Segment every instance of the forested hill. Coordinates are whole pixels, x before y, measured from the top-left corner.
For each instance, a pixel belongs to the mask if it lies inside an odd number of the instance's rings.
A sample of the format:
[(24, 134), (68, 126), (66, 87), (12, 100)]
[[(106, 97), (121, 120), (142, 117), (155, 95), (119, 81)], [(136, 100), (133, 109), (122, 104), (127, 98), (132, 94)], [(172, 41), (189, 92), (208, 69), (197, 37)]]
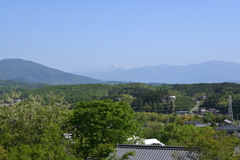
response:
[(34, 84), (32, 83), (19, 82), (6, 80), (1, 80), (0, 78), (0, 99), (4, 97), (2, 96), (6, 93), (9, 93), (14, 91), (14, 92), (18, 91), (23, 92), (24, 90), (35, 89), (41, 88), (44, 87), (49, 86), (49, 84), (35, 83)]
[(80, 76), (69, 73), (64, 72), (44, 66), (40, 64), (29, 61), (18, 59), (5, 59), (0, 61), (0, 79), (7, 80), (17, 81), (31, 83), (44, 83), (57, 85), (58, 84), (76, 84), (97, 83), (101, 83), (101, 81), (99, 80), (94, 79), (82, 76)]
[(34, 89), (41, 88), (47, 86), (49, 86), (49, 84), (37, 83), (29, 83), (21, 82), (6, 80), (1, 80), (0, 78), (0, 87), (15, 87), (27, 89)]
[[(120, 84), (116, 85), (98, 84), (91, 84), (69, 85), (57, 85), (44, 87), (39, 89), (24, 91), (22, 95), (26, 99), (30, 94), (35, 95), (40, 95), (45, 96), (45, 99), (47, 99), (47, 93), (53, 93), (59, 95), (64, 96), (67, 102), (71, 104), (76, 104), (77, 102), (86, 100), (87, 101), (91, 100), (112, 99), (116, 101), (125, 101), (129, 103), (135, 111), (144, 111), (162, 113), (172, 113), (174, 108), (175, 111), (180, 110), (189, 110), (193, 108), (196, 104), (197, 99), (202, 101), (201, 106), (202, 107), (219, 109), (223, 114), (227, 113), (228, 103), (228, 98), (231, 94), (233, 98), (233, 106), (234, 114), (240, 113), (240, 108), (238, 107), (240, 103), (240, 85), (233, 83), (216, 83), (210, 84), (206, 83), (198, 84), (172, 84), (153, 86), (148, 85), (140, 83), (133, 83), (131, 84)], [(173, 105), (173, 100), (172, 102), (170, 96), (176, 96), (175, 104)], [(202, 98), (202, 96), (208, 96), (204, 101)]]
[(99, 100), (108, 99), (112, 99), (116, 101), (125, 101), (129, 103), (135, 111), (143, 111), (163, 113), (172, 113), (173, 108), (173, 104), (171, 100), (170, 95), (174, 95), (178, 97), (175, 103), (175, 110), (189, 110), (196, 105), (196, 101), (192, 100), (192, 98), (188, 96), (183, 95), (178, 91), (171, 90), (168, 86), (152, 86), (140, 83), (133, 83), (131, 84), (120, 84), (116, 85), (96, 84), (67, 85), (49, 86), (34, 90), (26, 91), (21, 95), (26, 98), (30, 95), (39, 95), (44, 96), (45, 99), (48, 99), (48, 93), (53, 93), (59, 95), (64, 96), (67, 102), (71, 104), (75, 104), (80, 101)]

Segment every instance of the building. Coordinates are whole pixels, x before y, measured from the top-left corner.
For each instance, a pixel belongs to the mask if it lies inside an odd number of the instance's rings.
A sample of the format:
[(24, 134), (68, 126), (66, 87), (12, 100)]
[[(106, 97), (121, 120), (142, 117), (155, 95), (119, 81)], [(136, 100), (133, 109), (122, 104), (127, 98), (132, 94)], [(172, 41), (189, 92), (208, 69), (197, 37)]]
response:
[(176, 96), (171, 96), (169, 97), (173, 100), (176, 100)]
[(186, 111), (176, 111), (174, 112), (180, 115), (186, 115), (190, 112)]
[(193, 124), (195, 126), (198, 124), (203, 124), (199, 121), (188, 121), (184, 122), (184, 124), (188, 124), (186, 125)]
[(217, 127), (216, 130), (222, 131), (226, 131), (226, 135), (234, 135), (240, 138), (240, 127), (233, 126), (229, 125), (224, 125), (220, 127)]
[(145, 145), (130, 145), (118, 144), (116, 148), (116, 153), (117, 157), (121, 157), (122, 156), (128, 152), (133, 151), (135, 152), (135, 156), (129, 156), (129, 159), (132, 160), (174, 160), (178, 159), (187, 160), (191, 160), (193, 159), (198, 160), (198, 156), (199, 152), (197, 152), (197, 150), (191, 152), (187, 150), (184, 149), (184, 147), (169, 146), (165, 146)]

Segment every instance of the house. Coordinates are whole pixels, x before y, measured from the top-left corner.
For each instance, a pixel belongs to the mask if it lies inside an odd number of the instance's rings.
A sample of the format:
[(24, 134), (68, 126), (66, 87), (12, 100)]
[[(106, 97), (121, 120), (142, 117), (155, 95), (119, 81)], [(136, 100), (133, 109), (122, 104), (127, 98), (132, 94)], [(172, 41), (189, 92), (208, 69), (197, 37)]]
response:
[(206, 108), (202, 108), (201, 106), (200, 111), (201, 113), (205, 113), (206, 112)]
[(209, 124), (196, 124), (195, 127), (199, 127), (203, 128), (204, 127), (209, 126)]
[(165, 144), (161, 143), (161, 142), (154, 138), (150, 139), (144, 139), (143, 141), (145, 145), (158, 145), (165, 146)]
[(232, 125), (233, 123), (233, 122), (227, 119), (225, 119), (222, 124), (223, 126), (226, 125)]
[(21, 99), (13, 99), (13, 101), (14, 103), (19, 102), (21, 102)]
[(133, 137), (127, 139), (128, 143), (129, 144), (144, 145), (144, 144), (147, 145), (159, 145), (164, 146), (166, 145), (160, 142), (160, 141), (155, 138), (149, 139), (144, 139), (137, 136), (133, 136)]
[(206, 108), (202, 107), (199, 109), (200, 114), (199, 112), (200, 115), (204, 115), (205, 112), (210, 112), (214, 114), (215, 115), (219, 115), (220, 113), (220, 111), (216, 109), (210, 108), (208, 111)]
[(200, 98), (205, 99), (208, 97), (205, 95), (204, 95)]
[(173, 100), (176, 100), (176, 96), (171, 96), (169, 97)]
[(188, 114), (188, 111), (176, 111), (174, 112), (180, 115), (184, 115)]
[(133, 151), (135, 151), (135, 156), (129, 156), (129, 159), (132, 160), (175, 160), (179, 159), (190, 160), (194, 159), (198, 160), (198, 154), (197, 150), (193, 151), (192, 152), (184, 149), (184, 147), (169, 146), (165, 146), (145, 145), (130, 145), (118, 144), (116, 148), (116, 155), (117, 157), (121, 157), (122, 156), (128, 152)]
[(235, 135), (240, 138), (240, 127), (233, 126), (229, 125), (224, 125), (220, 127), (217, 127), (216, 130), (222, 131), (226, 131), (226, 134), (229, 135)]
[(187, 125), (192, 124), (195, 126), (198, 124), (203, 124), (199, 121), (187, 121), (185, 122), (183, 123), (185, 124), (189, 124)]

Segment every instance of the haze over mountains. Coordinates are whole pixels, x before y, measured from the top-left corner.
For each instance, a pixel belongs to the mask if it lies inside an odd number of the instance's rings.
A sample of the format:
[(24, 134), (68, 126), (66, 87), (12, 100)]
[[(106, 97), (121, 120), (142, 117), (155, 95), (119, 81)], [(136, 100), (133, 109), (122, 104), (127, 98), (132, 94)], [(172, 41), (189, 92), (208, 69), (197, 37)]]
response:
[(206, 62), (198, 64), (191, 64), (183, 66), (184, 65), (168, 65), (164, 64), (156, 66), (148, 66), (139, 68), (129, 69), (130, 70), (122, 69), (116, 69), (111, 71), (105, 72), (100, 71), (84, 72), (74, 72), (79, 74), (104, 81), (123, 81), (134, 82), (151, 83), (149, 82), (166, 83), (174, 84), (177, 83), (210, 83), (233, 82), (239, 82), (240, 78), (240, 64), (231, 62), (213, 61), (209, 61), (211, 62)]
[(91, 73), (100, 72), (109, 72), (113, 71), (117, 69), (125, 69), (116, 64), (110, 64), (105, 66), (94, 67), (86, 69), (84, 69), (80, 70), (72, 73), (77, 74), (78, 74), (78, 75)]
[(33, 83), (61, 84), (75, 84), (98, 83), (107, 83), (107, 81), (113, 81), (151, 83), (169, 83), (167, 84), (184, 83), (188, 84), (195, 83), (214, 83), (229, 82), (233, 82), (240, 83), (240, 64), (231, 62), (211, 61), (198, 64), (191, 64), (183, 66), (177, 65), (166, 65), (166, 64), (155, 66), (149, 66), (138, 68), (130, 69), (126, 70), (121, 68), (116, 64), (98, 68), (92, 68), (92, 69), (79, 72), (74, 72), (82, 75), (77, 75), (70, 73), (63, 72), (59, 70), (50, 68), (37, 63), (20, 59), (5, 59), (0, 61), (0, 79), (5, 80), (9, 80), (22, 82)]

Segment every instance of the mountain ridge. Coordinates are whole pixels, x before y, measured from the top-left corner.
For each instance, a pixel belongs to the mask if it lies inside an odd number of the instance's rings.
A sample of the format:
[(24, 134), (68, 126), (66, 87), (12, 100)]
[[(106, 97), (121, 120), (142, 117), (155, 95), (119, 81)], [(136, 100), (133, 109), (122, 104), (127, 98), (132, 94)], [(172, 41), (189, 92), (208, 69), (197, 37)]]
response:
[(67, 73), (59, 70), (48, 67), (41, 64), (30, 61), (19, 59), (14, 59), (10, 58), (8, 59), (4, 59), (0, 61), (0, 79), (5, 80), (17, 81), (31, 83), (44, 83), (56, 85), (61, 84), (75, 84), (96, 83), (101, 83), (101, 81), (96, 79), (90, 78), (85, 76), (75, 75), (71, 73)]
[(170, 84), (179, 83), (210, 83), (233, 82), (239, 82), (240, 78), (240, 63), (216, 61), (217, 60), (213, 61), (203, 62), (198, 64), (178, 65), (171, 65), (163, 64), (155, 66), (147, 66), (125, 70), (116, 70), (109, 72), (104, 72), (86, 73), (82, 75), (94, 78), (104, 81), (128, 81), (146, 83), (156, 82), (159, 83), (172, 83)]

